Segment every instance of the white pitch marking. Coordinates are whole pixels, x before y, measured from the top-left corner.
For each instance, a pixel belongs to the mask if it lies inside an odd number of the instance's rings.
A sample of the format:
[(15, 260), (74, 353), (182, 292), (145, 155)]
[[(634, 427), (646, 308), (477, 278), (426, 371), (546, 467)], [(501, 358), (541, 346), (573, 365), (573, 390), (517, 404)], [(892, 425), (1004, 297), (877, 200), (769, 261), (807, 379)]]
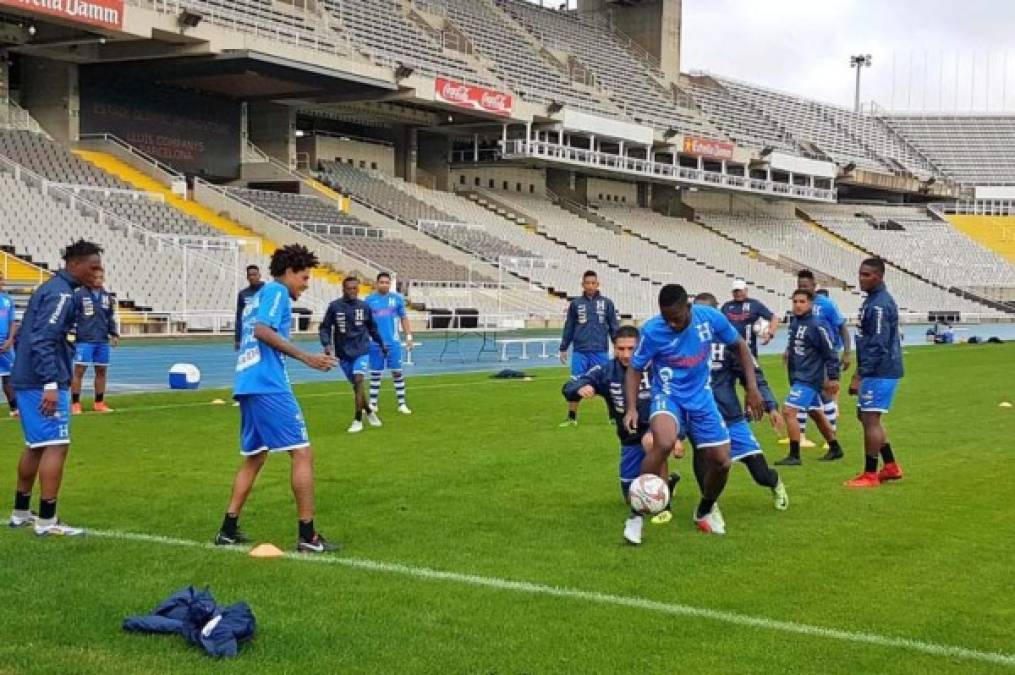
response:
[[(431, 568), (337, 556), (311, 556), (295, 553), (285, 553), (285, 558), (302, 562), (340, 566), (430, 580), (450, 582), (472, 586), (576, 600), (605, 605), (621, 606), (676, 616), (689, 616), (729, 624), (759, 629), (911, 651), (937, 657), (975, 661), (1015, 668), (1015, 654), (989, 652), (952, 645), (927, 642), (909, 638), (851, 631), (673, 603), (660, 602), (633, 596), (623, 596), (500, 578), (437, 570)], [(115, 531), (89, 530), (90, 535), (104, 538), (164, 544), (175, 546), (247, 553), (245, 548), (218, 547), (213, 544), (149, 534)]]

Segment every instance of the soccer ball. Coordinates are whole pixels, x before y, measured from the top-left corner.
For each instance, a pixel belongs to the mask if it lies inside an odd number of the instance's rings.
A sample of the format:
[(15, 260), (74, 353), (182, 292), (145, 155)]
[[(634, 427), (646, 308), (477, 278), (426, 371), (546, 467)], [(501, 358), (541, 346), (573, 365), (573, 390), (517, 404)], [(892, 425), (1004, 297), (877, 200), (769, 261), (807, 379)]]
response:
[(649, 514), (657, 514), (665, 508), (670, 499), (669, 490), (666, 482), (658, 476), (653, 474), (643, 474), (632, 482), (629, 489), (629, 497), (631, 508), (638, 513)]
[(766, 333), (769, 329), (770, 325), (769, 321), (763, 318), (759, 318), (753, 325), (753, 331), (755, 335), (762, 335)]

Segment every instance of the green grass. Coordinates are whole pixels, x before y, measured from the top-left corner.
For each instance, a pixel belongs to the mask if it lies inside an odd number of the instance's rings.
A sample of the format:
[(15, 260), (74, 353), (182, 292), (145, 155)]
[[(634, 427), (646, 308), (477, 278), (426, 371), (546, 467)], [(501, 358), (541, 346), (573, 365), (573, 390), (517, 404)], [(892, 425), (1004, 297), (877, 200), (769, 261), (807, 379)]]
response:
[[(888, 425), (906, 480), (875, 491), (850, 492), (840, 485), (860, 467), (859, 428), (847, 414), (840, 428), (847, 461), (826, 466), (807, 450), (803, 468), (782, 471), (793, 501), (787, 513), (773, 511), (770, 497), (737, 466), (722, 501), (730, 533), (724, 538), (697, 535), (689, 520), (695, 497), (687, 461), (671, 525), (650, 528), (640, 549), (620, 544), (624, 514), (616, 481), (616, 440), (598, 401), (584, 406), (579, 429), (556, 429), (564, 410), (559, 393), (563, 370), (539, 370), (534, 382), (494, 382), (481, 375), (415, 378), (408, 383), (414, 416), (395, 416), (386, 382), (384, 428), (352, 437), (345, 435), (351, 404), (345, 384), (298, 386), (316, 451), (318, 526), (345, 546), (342, 556), (537, 583), (727, 611), (770, 619), (1015, 654), (1013, 448), (1015, 411), (996, 404), (1014, 398), (1015, 344), (910, 349), (905, 378)], [(441, 672), (985, 673), (1012, 670), (999, 665), (591, 602), (298, 560), (254, 560), (235, 552), (89, 537), (75, 540), (39, 540), (26, 531), (0, 531), (0, 627), (0, 672)], [(117, 415), (76, 418), (60, 514), (72, 524), (209, 542), (219, 524), (237, 461), (237, 409), (205, 404), (221, 392), (116, 398)], [(174, 638), (126, 635), (119, 628), (123, 616), (146, 612), (165, 596), (186, 584), (210, 585), (220, 602), (249, 601), (258, 619), (258, 636), (234, 662), (214, 663)], [(296, 535), (286, 456), (270, 458), (243, 516), (243, 526), (255, 539), (291, 548)], [(0, 436), (11, 481), (21, 440), (17, 424), (2, 422)], [(766, 425), (756, 426), (771, 460), (782, 454)], [(776, 361), (765, 360), (770, 379), (785, 393)]]

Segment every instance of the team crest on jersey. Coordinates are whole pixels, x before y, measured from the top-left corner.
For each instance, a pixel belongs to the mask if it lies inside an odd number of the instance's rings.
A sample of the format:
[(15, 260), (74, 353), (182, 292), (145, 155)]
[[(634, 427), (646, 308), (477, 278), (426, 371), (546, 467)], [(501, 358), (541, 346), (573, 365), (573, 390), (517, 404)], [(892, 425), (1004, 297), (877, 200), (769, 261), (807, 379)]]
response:
[(706, 342), (711, 342), (713, 337), (711, 328), (710, 324), (706, 323), (701, 323), (696, 325), (696, 331), (701, 341)]
[(365, 318), (365, 311), (361, 308), (356, 308), (354, 314), (354, 323), (357, 327), (363, 325)]
[(586, 306), (582, 304), (577, 306), (578, 322), (580, 324), (586, 324), (588, 320), (588, 315)]
[(725, 355), (726, 345), (719, 343), (712, 343), (710, 356), (711, 360), (710, 366), (712, 370), (721, 370), (725, 359)]

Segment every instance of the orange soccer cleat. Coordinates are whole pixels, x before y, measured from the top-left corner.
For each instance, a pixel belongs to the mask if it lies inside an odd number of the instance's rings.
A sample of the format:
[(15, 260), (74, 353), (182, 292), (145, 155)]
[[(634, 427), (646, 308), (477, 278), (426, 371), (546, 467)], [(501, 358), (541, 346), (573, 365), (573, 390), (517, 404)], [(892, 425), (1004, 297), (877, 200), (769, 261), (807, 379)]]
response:
[(71, 415), (78, 415), (82, 413), (82, 408), (80, 403), (72, 403), (71, 410)]
[(110, 413), (115, 411), (111, 408), (104, 402), (96, 402), (93, 407), (93, 411), (101, 413)]
[(866, 488), (877, 487), (881, 484), (877, 473), (873, 472), (865, 472), (852, 479), (845, 481), (844, 486), (851, 488)]
[(877, 475), (880, 482), (883, 482), (902, 479), (903, 475), (902, 471), (896, 462), (886, 463), (881, 471), (879, 471)]

